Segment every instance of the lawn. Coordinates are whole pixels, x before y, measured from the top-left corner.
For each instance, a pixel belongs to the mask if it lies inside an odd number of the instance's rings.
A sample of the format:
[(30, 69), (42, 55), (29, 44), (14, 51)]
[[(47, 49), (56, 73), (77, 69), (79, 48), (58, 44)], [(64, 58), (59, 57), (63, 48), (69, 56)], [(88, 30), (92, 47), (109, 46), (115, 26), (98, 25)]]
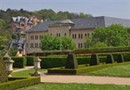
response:
[(124, 64), (120, 65), (121, 64), (117, 65), (108, 67), (96, 70), (92, 71), (94, 70), (84, 73), (86, 74), (93, 75), (106, 76), (113, 76), (126, 77), (130, 77), (130, 63), (126, 64), (122, 65)]
[(62, 84), (50, 83), (46, 83), (44, 84), (40, 84), (28, 87), (19, 89), (16, 90), (130, 90), (130, 86), (124, 85), (104, 85), (90, 84)]
[[(16, 72), (12, 73), (11, 75), (14, 77), (30, 77), (30, 73), (34, 73), (35, 70), (33, 69), (29, 69), (31, 70), (27, 70)], [(38, 70), (41, 72), (45, 72), (47, 70), (43, 69)]]

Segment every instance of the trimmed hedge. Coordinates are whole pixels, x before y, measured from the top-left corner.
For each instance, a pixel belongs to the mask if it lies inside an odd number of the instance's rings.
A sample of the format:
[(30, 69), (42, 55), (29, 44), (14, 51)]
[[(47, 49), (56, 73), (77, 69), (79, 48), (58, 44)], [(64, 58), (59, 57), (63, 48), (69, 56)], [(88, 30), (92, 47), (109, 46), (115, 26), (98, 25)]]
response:
[(25, 57), (12, 57), (12, 60), (14, 60), (13, 67), (16, 68), (24, 68), (26, 65), (26, 61)]
[(90, 66), (97, 65), (99, 64), (99, 59), (97, 54), (93, 54), (91, 55)]
[(26, 62), (27, 66), (33, 66), (34, 64), (35, 56), (26, 56), (26, 58), (27, 64)]
[[(41, 64), (41, 68), (43, 69), (50, 68), (63, 67), (65, 66), (66, 58), (67, 57), (40, 57), (41, 61), (42, 59)], [(79, 65), (84, 64), (89, 64), (90, 62), (90, 57), (76, 57), (77, 61)]]
[(114, 59), (112, 54), (108, 54), (110, 55), (107, 55), (106, 64), (110, 63), (114, 63)]
[(130, 62), (126, 62), (128, 63), (120, 63), (108, 64), (100, 65), (90, 66), (86, 67), (86, 66), (76, 69), (70, 69), (58, 68), (54, 68), (48, 69), (48, 74), (56, 74), (69, 75), (74, 75), (78, 74), (89, 73), (89, 72), (98, 70), (110, 67), (121, 65), (125, 65), (130, 64)]
[(73, 51), (76, 53), (89, 53), (87, 54), (92, 53), (105, 53), (118, 52), (124, 52), (128, 51), (129, 52), (130, 51), (130, 47), (107, 47), (103, 48), (90, 48), (84, 49), (80, 49)]
[[(19, 88), (27, 87), (27, 86), (32, 86), (32, 85), (39, 84), (40, 83), (40, 77), (31, 77), (31, 78), (20, 78), (20, 79), (16, 78), (10, 80), (14, 80), (14, 81), (8, 81), (8, 82), (0, 83), (0, 90), (15, 90)], [(18, 80), (17, 79), (18, 79)]]
[(68, 69), (74, 69), (78, 68), (78, 63), (76, 58), (74, 54), (70, 53), (69, 53), (66, 60), (65, 68)]
[(41, 61), (41, 68), (44, 68), (42, 69), (47, 68), (61, 67), (65, 66), (65, 64), (66, 58), (60, 57), (54, 57), (56, 58), (52, 57), (40, 57)]

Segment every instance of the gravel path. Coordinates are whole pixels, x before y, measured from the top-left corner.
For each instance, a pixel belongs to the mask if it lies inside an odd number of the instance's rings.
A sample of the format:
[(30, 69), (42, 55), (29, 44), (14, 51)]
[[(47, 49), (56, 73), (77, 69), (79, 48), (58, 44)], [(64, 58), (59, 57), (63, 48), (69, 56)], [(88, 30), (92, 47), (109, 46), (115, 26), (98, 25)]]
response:
[[(108, 84), (123, 85), (130, 85), (130, 78), (113, 77), (99, 76), (90, 76), (76, 75), (47, 75), (43, 73), (47, 73), (45, 72), (43, 72), (41, 76), (41, 82), (56, 83), (85, 83), (100, 84)], [(17, 72), (25, 70), (28, 70), (33, 68), (33, 66), (29, 66), (21, 69), (14, 70), (13, 72)]]
[(108, 84), (123, 85), (130, 85), (130, 78), (126, 78), (116, 77), (112, 77), (98, 76), (81, 76), (77, 75), (79, 76), (73, 75), (42, 75), (41, 78), (41, 82), (57, 83), (86, 83), (101, 84)]

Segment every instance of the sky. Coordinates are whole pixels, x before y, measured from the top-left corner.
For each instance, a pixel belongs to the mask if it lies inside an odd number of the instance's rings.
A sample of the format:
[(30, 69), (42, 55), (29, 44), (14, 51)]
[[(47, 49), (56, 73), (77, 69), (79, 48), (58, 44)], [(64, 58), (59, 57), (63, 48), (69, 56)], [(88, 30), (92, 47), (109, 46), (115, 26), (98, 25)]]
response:
[(18, 10), (22, 8), (25, 10), (32, 11), (37, 11), (43, 9), (52, 9), (57, 12), (60, 11), (67, 11), (76, 13), (80, 13), (81, 12), (90, 14), (94, 16), (106, 16), (122, 18), (130, 19), (130, 0), (0, 0), (0, 9), (5, 10), (8, 8), (14, 9), (18, 9)]

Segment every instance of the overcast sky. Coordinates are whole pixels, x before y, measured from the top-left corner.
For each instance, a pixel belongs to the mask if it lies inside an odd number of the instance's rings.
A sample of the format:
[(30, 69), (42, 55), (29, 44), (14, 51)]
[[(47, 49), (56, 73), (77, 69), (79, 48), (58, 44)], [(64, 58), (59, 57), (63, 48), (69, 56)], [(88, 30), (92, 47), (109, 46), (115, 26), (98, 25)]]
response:
[(7, 8), (16, 9), (20, 9), (22, 8), (26, 10), (33, 11), (44, 9), (53, 9), (55, 11), (63, 11), (78, 12), (76, 13), (82, 12), (92, 14), (94, 16), (107, 16), (123, 18), (130, 19), (130, 0), (0, 0), (0, 9), (6, 10)]

